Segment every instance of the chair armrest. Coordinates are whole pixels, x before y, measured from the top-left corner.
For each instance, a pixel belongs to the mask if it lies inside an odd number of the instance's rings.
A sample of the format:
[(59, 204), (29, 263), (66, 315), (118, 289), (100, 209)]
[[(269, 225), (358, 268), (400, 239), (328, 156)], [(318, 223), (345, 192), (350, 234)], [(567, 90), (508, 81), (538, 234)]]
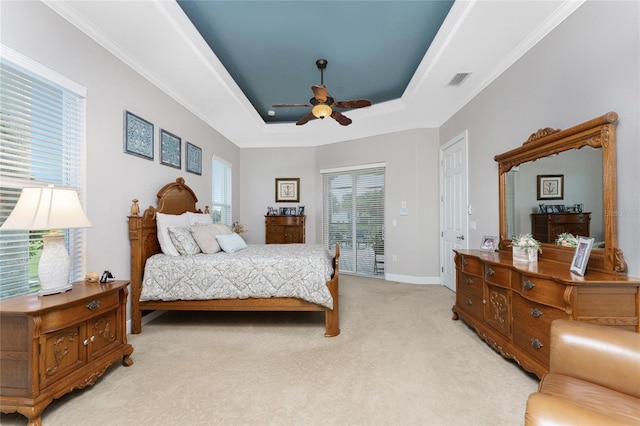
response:
[(640, 354), (640, 333), (634, 332), (612, 327), (589, 324), (581, 321), (561, 320), (554, 320), (551, 327), (550, 372), (567, 375), (612, 389), (622, 393), (640, 398)]
[(542, 426), (575, 425), (606, 426), (610, 426), (622, 423), (610, 417), (593, 410), (583, 407), (575, 405), (568, 401), (541, 393), (534, 393), (529, 396), (526, 407), (525, 416), (525, 426)]

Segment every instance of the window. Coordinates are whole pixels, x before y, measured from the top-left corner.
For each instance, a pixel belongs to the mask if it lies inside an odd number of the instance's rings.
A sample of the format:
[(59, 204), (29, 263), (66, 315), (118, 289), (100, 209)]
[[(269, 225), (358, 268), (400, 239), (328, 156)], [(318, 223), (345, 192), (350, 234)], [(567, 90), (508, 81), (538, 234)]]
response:
[(231, 209), (232, 203), (232, 182), (231, 165), (225, 161), (214, 157), (212, 168), (213, 180), (212, 184), (213, 192), (213, 207), (212, 212), (213, 218), (213, 222), (219, 222), (232, 226), (232, 213)]
[[(76, 189), (82, 199), (84, 187), (84, 154), (85, 88), (78, 85), (2, 45), (0, 64), (0, 224), (4, 222), (11, 212), (20, 195), (22, 188), (29, 186), (44, 186), (48, 184)], [(0, 299), (37, 291), (39, 287), (37, 272), (38, 261), (42, 248), (42, 236), (47, 230), (35, 231), (0, 231)], [(72, 261), (71, 280), (81, 280), (84, 269), (83, 260), (84, 233), (80, 230), (66, 230), (67, 249)]]
[(340, 265), (341, 271), (362, 275), (374, 276), (383, 274), (384, 268), (385, 214), (384, 210), (385, 196), (385, 164), (376, 164), (355, 168), (320, 171), (323, 175), (323, 241), (330, 250), (338, 243), (341, 248)]

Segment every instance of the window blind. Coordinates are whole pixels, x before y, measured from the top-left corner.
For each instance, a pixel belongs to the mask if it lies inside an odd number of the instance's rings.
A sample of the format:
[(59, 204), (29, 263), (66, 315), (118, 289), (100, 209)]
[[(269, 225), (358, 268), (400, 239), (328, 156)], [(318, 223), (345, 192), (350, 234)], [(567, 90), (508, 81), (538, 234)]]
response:
[(369, 167), (362, 167), (323, 172), (323, 242), (331, 250), (339, 243), (341, 252), (340, 264), (343, 271), (361, 275), (379, 275), (384, 269), (380, 265), (384, 261), (385, 225), (385, 166)]
[(212, 188), (213, 192), (212, 197), (213, 210), (212, 208), (213, 221), (222, 223), (232, 226), (232, 214), (231, 210), (232, 202), (232, 182), (231, 165), (224, 160), (214, 157), (212, 167)]
[[(3, 46), (3, 55), (0, 60), (0, 223), (4, 222), (14, 208), (23, 187), (52, 184), (77, 190), (82, 201), (84, 190), (84, 142), (85, 96), (58, 83), (65, 78), (21, 56)], [(39, 287), (37, 268), (42, 246), (42, 235), (49, 230), (31, 231), (0, 231), (0, 299), (36, 291)], [(75, 281), (82, 278), (84, 267), (84, 233), (81, 229), (65, 230), (67, 247), (71, 260), (71, 279)], [(74, 82), (69, 86), (78, 87)]]

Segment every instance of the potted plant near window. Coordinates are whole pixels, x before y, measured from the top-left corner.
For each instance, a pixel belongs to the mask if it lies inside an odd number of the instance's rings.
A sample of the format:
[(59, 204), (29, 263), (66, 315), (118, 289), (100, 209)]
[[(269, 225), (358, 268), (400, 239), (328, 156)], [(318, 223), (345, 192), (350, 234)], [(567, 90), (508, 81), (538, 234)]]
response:
[(538, 259), (538, 253), (542, 253), (542, 250), (538, 241), (534, 239), (530, 233), (526, 234), (522, 234), (511, 240), (511, 244), (513, 255), (513, 262), (536, 262)]

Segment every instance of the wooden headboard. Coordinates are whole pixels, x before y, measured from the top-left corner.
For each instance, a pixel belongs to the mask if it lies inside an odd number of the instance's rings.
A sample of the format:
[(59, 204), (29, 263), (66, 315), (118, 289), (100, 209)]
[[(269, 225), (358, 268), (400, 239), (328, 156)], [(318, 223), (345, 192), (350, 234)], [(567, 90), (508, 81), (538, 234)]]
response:
[[(175, 182), (163, 186), (157, 194), (157, 209), (150, 205), (143, 213), (141, 217), (139, 214), (140, 210), (137, 199), (132, 200), (131, 212), (128, 218), (129, 235), (131, 252), (131, 297), (139, 301), (141, 290), (145, 263), (148, 258), (161, 251), (157, 236), (156, 213), (173, 214), (181, 214), (188, 211), (190, 212), (203, 213), (195, 207), (198, 200), (192, 189), (186, 185), (183, 177), (178, 177)], [(208, 205), (204, 213), (209, 213)]]

